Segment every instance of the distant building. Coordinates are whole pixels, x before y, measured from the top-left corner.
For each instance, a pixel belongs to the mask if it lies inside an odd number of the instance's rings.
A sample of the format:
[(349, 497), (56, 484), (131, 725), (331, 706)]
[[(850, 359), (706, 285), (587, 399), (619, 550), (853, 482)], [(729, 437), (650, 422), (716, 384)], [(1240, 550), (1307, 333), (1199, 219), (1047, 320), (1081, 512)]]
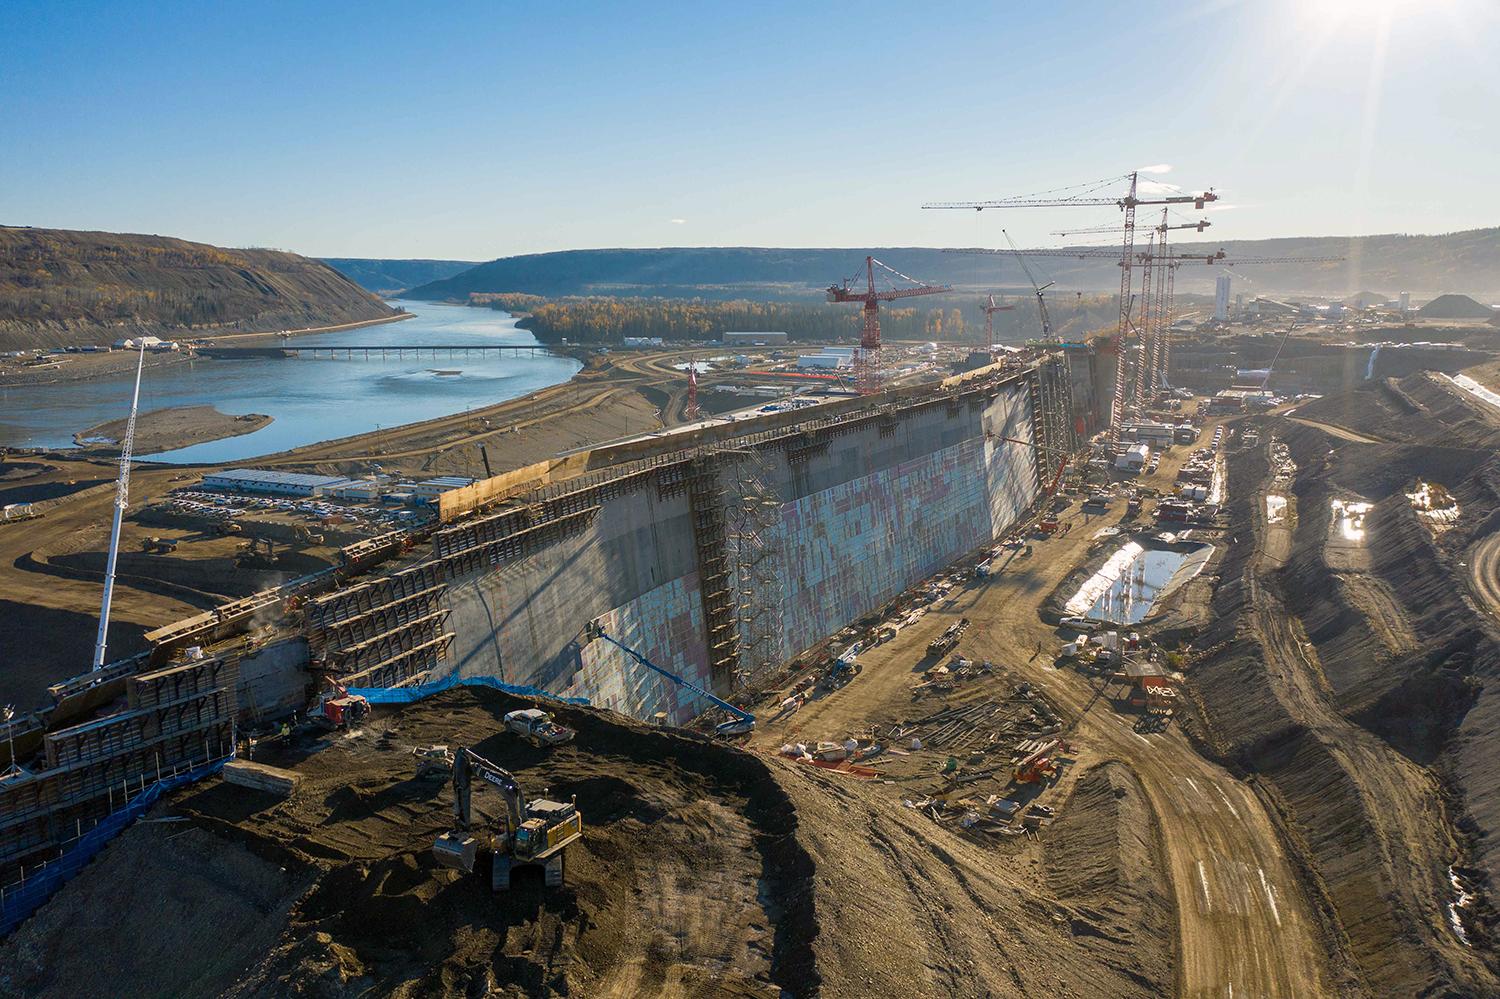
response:
[(1402, 314), (1407, 314), (1411, 311), (1410, 298), (1410, 293), (1404, 291), (1399, 294), (1399, 308)]
[(475, 480), (471, 478), (456, 476), (442, 476), (416, 483), (411, 490), (416, 498), (424, 500), (430, 500), (435, 499), (445, 492), (471, 485)]
[(722, 334), (722, 342), (727, 346), (739, 346), (785, 344), (788, 340), (788, 333), (779, 331), (767, 331), (763, 332), (747, 331), (727, 331)]
[(166, 341), (154, 336), (144, 335), (136, 338), (122, 338), (113, 343), (114, 349), (137, 350), (143, 347), (149, 351), (166, 351), (178, 349), (178, 343), (174, 341)]
[(810, 355), (799, 355), (797, 359), (797, 369), (842, 369), (852, 367), (854, 359), (850, 355), (830, 353), (822, 353)]
[(380, 499), (383, 489), (381, 483), (374, 479), (343, 479), (319, 488), (318, 495), (341, 499), (359, 501), (374, 501)]
[(1122, 438), (1157, 445), (1171, 445), (1174, 441), (1174, 427), (1154, 421), (1122, 421), (1120, 433)]
[(1116, 458), (1116, 468), (1123, 471), (1134, 472), (1142, 471), (1150, 459), (1150, 447), (1142, 442), (1130, 447)]
[(1217, 321), (1223, 322), (1228, 320), (1230, 316), (1229, 305), (1230, 301), (1231, 279), (1229, 275), (1220, 275), (1216, 280), (1215, 302), (1213, 318)]
[(325, 487), (349, 481), (338, 477), (271, 470), (242, 468), (229, 470), (204, 476), (201, 483), (204, 488), (249, 493), (309, 497), (317, 494)]

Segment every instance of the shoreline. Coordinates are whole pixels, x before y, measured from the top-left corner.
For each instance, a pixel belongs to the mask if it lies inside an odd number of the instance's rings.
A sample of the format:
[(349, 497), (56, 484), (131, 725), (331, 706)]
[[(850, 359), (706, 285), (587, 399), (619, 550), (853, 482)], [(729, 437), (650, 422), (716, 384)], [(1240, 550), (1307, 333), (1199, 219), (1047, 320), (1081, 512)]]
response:
[[(0, 390), (10, 387), (28, 387), (103, 380), (130, 371), (136, 362), (136, 352), (124, 350), (114, 350), (107, 353), (62, 354), (65, 359), (55, 368), (19, 368), (12, 370), (0, 370)], [(402, 321), (416, 317), (416, 313), (407, 312), (391, 316), (340, 324), (283, 331), (279, 330), (194, 337), (194, 339), (232, 345), (234, 341), (266, 337), (293, 337), (341, 331)], [(163, 368), (205, 359), (186, 351), (147, 352), (146, 368)]]
[[(140, 413), (137, 418), (135, 449), (145, 454), (173, 450), (198, 444), (251, 434), (274, 422), (272, 416), (255, 413), (234, 415), (221, 412), (211, 404), (167, 407)], [(114, 419), (75, 433), (72, 438), (80, 458), (101, 455), (113, 457), (120, 453), (120, 440), (126, 428), (127, 419)]]

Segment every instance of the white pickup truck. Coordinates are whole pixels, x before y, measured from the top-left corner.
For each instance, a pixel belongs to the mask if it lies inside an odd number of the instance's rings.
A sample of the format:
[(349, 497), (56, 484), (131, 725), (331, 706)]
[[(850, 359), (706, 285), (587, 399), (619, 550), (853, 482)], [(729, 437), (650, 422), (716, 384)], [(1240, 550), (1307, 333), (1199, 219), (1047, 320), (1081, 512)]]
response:
[(576, 734), (575, 730), (557, 724), (549, 713), (536, 708), (529, 708), (509, 712), (504, 717), (505, 727), (538, 747), (554, 746), (571, 741)]

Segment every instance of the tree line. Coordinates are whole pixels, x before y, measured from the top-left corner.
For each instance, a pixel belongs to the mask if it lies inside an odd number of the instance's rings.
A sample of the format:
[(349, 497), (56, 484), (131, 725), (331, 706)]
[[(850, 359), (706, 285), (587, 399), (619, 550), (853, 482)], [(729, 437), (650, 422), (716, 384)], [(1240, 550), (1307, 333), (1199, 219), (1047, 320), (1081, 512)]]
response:
[[(785, 332), (791, 341), (857, 340), (863, 323), (861, 307), (851, 304), (594, 296), (554, 298), (517, 293), (472, 294), (470, 303), (522, 315), (519, 325), (533, 333), (543, 344), (560, 342), (618, 344), (628, 337), (659, 337), (665, 340), (716, 340), (726, 331)], [(881, 308), (882, 337), (893, 340), (936, 340), (981, 343), (986, 335), (983, 305), (976, 301), (941, 306)], [(1076, 336), (1106, 325), (1115, 308), (1111, 296), (1073, 296), (1049, 304), (1055, 334)], [(1016, 342), (1041, 335), (1034, 302), (1017, 299), (1012, 310), (994, 314), (996, 340)]]

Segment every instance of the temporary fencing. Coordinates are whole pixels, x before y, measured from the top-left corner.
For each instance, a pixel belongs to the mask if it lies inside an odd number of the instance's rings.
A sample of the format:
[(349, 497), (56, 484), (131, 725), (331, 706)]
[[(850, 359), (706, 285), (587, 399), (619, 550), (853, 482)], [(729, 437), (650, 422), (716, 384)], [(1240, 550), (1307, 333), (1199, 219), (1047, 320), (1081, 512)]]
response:
[(95, 826), (62, 848), (59, 858), (39, 866), (29, 873), (22, 869), (22, 880), (0, 888), (0, 939), (9, 934), (85, 866), (113, 839), (154, 804), (163, 794), (216, 773), (234, 756), (227, 756), (196, 767), (165, 775), (147, 785), (123, 806), (97, 822)]
[(515, 695), (547, 699), (575, 705), (590, 705), (590, 700), (580, 697), (563, 697), (531, 686), (510, 684), (488, 676), (459, 677), (455, 672), (442, 679), (423, 684), (398, 687), (350, 688), (350, 693), (364, 697), (372, 704), (410, 704), (437, 693), (456, 687), (486, 687)]

